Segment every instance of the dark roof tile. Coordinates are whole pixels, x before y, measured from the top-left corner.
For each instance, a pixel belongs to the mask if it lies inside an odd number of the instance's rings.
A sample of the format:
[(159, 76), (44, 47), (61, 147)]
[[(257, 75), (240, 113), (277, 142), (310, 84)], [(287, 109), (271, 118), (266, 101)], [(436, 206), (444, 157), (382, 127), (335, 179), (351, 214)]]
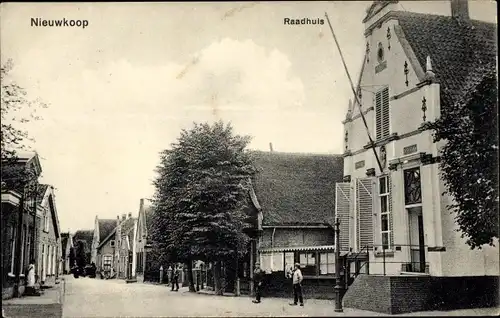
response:
[(98, 219), (99, 233), (99, 239), (102, 241), (107, 238), (110, 234), (115, 228), (117, 224), (117, 220), (115, 219)]
[(296, 154), (286, 153), (253, 151), (252, 155), (255, 165), (258, 171), (254, 178), (253, 185), (258, 200), (262, 208), (264, 225), (290, 225), (321, 224), (331, 220), (335, 212), (335, 183), (343, 180), (343, 158), (339, 155)]
[(496, 68), (496, 58), (497, 54), (496, 45), (496, 24), (476, 20), (460, 21), (450, 16), (445, 16), (397, 11), (395, 15), (421, 66), (425, 70), (427, 56), (431, 57), (433, 69), (441, 88), (442, 108), (454, 105), (464, 97), (467, 91), (476, 86), (483, 78), (482, 74), (489, 68)]

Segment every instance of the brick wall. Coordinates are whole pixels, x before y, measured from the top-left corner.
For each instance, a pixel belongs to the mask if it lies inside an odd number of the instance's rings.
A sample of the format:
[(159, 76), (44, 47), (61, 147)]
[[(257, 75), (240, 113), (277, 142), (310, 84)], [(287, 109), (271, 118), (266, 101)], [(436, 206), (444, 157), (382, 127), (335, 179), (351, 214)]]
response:
[[(293, 298), (293, 288), (291, 279), (286, 279), (283, 271), (265, 275), (262, 289), (263, 297), (276, 297)], [(304, 299), (334, 299), (335, 294), (334, 293), (335, 279), (321, 278), (304, 278), (302, 285)]]
[[(284, 247), (307, 246), (334, 245), (334, 232), (330, 229), (281, 229), (277, 228), (275, 232), (274, 239), (274, 247)], [(263, 231), (260, 248), (270, 248), (272, 244), (272, 238), (273, 228), (267, 228)]]
[(343, 302), (345, 307), (372, 311), (390, 314), (398, 314), (418, 311), (437, 310), (450, 310), (468, 308), (495, 307), (499, 305), (498, 294), (499, 282), (498, 277), (488, 276), (464, 277), (398, 276), (388, 276), (360, 275), (349, 288), (346, 293)]
[(359, 275), (354, 281), (347, 291), (343, 299), (343, 305), (347, 308), (352, 308), (372, 311), (384, 313), (391, 313), (391, 287), (390, 276)]
[(476, 276), (474, 277), (433, 277), (432, 282), (432, 289), (434, 302), (434, 307), (441, 310), (446, 310), (467, 308), (495, 307), (499, 306), (499, 280), (498, 276)]
[(430, 310), (432, 307), (433, 299), (431, 291), (432, 289), (432, 282), (430, 277), (422, 276), (415, 277), (407, 276), (401, 276), (399, 277), (390, 277), (391, 310), (390, 313), (395, 314)]

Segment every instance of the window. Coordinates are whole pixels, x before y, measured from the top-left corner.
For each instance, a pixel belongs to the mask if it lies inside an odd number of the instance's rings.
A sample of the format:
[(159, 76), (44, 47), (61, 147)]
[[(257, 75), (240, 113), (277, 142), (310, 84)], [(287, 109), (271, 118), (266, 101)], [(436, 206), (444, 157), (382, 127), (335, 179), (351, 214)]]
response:
[(379, 43), (378, 46), (377, 56), (378, 60), (379, 63), (384, 61), (384, 51), (382, 43)]
[(14, 224), (11, 228), (12, 233), (11, 238), (11, 267), (10, 272), (13, 273), (14, 273), (15, 260), (15, 252), (17, 232)]
[(407, 205), (418, 204), (422, 202), (421, 193), (421, 188), (420, 171), (418, 166), (416, 168), (404, 170), (404, 175), (405, 197), (405, 204)]
[(320, 270), (319, 274), (322, 275), (335, 274), (335, 254), (333, 253), (321, 253), (319, 257), (320, 261)]
[(105, 270), (109, 270), (111, 267), (112, 260), (112, 256), (110, 255), (104, 255), (103, 258), (103, 266)]
[(47, 211), (44, 215), (44, 230), (45, 232), (49, 232), (49, 214)]
[(29, 227), (27, 235), (27, 244), (28, 258), (28, 262), (31, 262), (32, 259), (34, 259), (34, 248), (32, 248), (32, 244), (31, 244), (33, 229), (32, 227)]
[(389, 91), (388, 86), (380, 91), (377, 92), (375, 98), (376, 122), (376, 136), (377, 140), (385, 138), (389, 136), (390, 132), (390, 127), (389, 104)]
[(379, 191), (380, 213), (380, 228), (381, 232), (382, 244), (383, 249), (390, 249), (390, 210), (389, 203), (390, 205), (389, 198), (390, 200), (389, 193), (389, 183), (388, 176), (383, 176), (379, 178)]
[(26, 241), (27, 232), (26, 230), (26, 226), (23, 226), (23, 229), (21, 239), (21, 254), (20, 259), (21, 265), (20, 269), (22, 274), (24, 271), (26, 246), (25, 247)]
[(307, 253), (299, 253), (299, 263), (301, 267), (302, 273), (303, 275), (316, 276), (317, 272), (316, 271), (317, 267), (316, 266), (316, 253), (314, 252), (309, 252)]
[(110, 242), (110, 246), (113, 247), (115, 247), (115, 240), (111, 240)]

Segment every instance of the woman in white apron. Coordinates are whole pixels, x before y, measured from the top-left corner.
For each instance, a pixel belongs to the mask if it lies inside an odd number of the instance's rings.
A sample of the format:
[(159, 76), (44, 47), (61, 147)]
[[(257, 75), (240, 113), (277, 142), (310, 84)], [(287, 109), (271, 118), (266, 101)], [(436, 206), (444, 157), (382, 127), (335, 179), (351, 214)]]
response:
[(28, 266), (27, 275), (27, 287), (34, 288), (35, 284), (35, 263), (33, 259)]

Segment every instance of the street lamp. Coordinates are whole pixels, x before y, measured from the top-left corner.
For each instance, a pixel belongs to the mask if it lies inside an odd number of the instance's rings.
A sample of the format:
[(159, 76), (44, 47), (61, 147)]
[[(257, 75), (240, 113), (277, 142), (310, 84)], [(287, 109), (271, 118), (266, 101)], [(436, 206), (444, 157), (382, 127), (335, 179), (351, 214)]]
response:
[(334, 288), (335, 294), (335, 312), (343, 312), (342, 301), (342, 296), (341, 294), (343, 291), (342, 281), (340, 275), (341, 268), (340, 255), (340, 244), (339, 239), (340, 225), (340, 221), (338, 217), (336, 217), (334, 227), (335, 225), (335, 253), (336, 277), (335, 275), (336, 280), (336, 284)]

